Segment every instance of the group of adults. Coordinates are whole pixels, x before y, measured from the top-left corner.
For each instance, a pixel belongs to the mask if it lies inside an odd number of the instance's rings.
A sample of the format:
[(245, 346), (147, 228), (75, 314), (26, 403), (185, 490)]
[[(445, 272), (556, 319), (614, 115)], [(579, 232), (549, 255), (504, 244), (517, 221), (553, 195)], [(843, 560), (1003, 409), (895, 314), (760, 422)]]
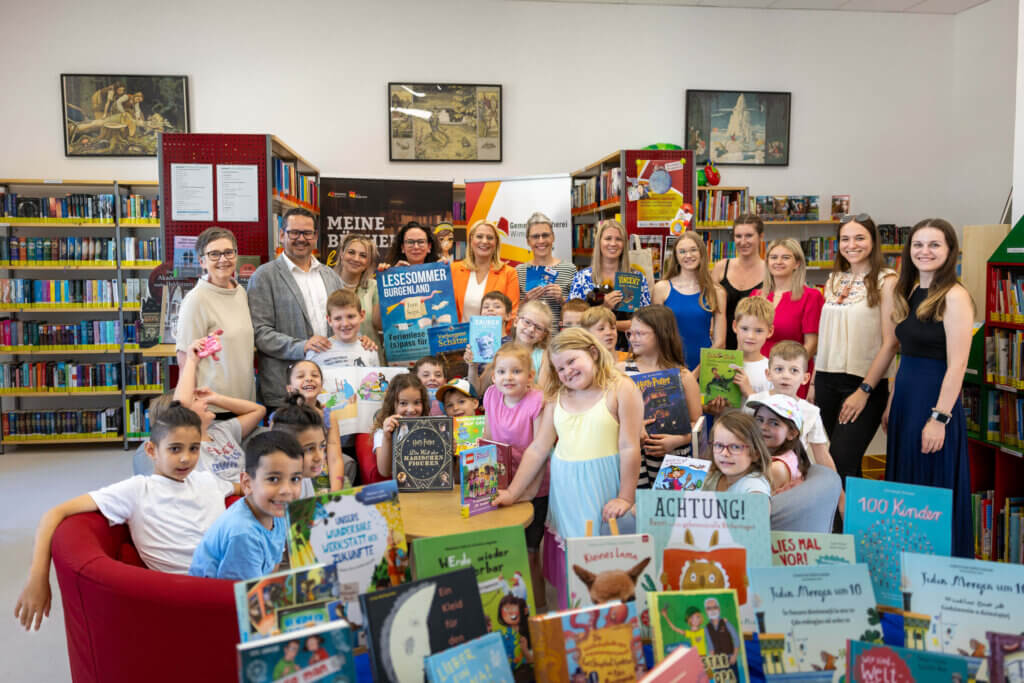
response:
[[(736, 254), (711, 266), (700, 234), (686, 231), (670, 246), (663, 273), (651, 290), (643, 279), (639, 305), (664, 304), (675, 313), (689, 368), (698, 366), (701, 348), (737, 348), (732, 325), (736, 305), (744, 296), (765, 296), (775, 307), (774, 329), (761, 352), (767, 356), (775, 343), (789, 339), (804, 345), (813, 361), (811, 382), (802, 395), (819, 406), (840, 476), (861, 476), (861, 461), (880, 424), (888, 427), (886, 479), (949, 488), (954, 490), (954, 553), (972, 553), (966, 426), (960, 395), (973, 325), (972, 301), (956, 276), (958, 241), (952, 225), (941, 219), (927, 219), (915, 225), (903, 250), (900, 273), (885, 266), (877, 226), (868, 214), (844, 216), (837, 228), (838, 249), (824, 293), (806, 283), (806, 259), (799, 242), (789, 237), (772, 241), (761, 258), (765, 226), (756, 215), (739, 216), (731, 230)], [(599, 289), (602, 304), (614, 310), (623, 294), (613, 289), (615, 273), (630, 270), (626, 231), (619, 221), (605, 219), (597, 228), (590, 266), (579, 270), (554, 256), (555, 232), (550, 218), (537, 212), (527, 220), (526, 237), (533, 259), (514, 268), (500, 260), (501, 234), (489, 221), (476, 221), (468, 231), (465, 257), (456, 261), (445, 255), (432, 228), (410, 221), (398, 231), (387, 256), (380, 262), (372, 239), (352, 234), (343, 239), (334, 269), (322, 263), (313, 255), (319, 233), (315, 217), (303, 208), (287, 211), (279, 236), (282, 254), (253, 272), (246, 291), (234, 279), (238, 243), (230, 231), (214, 227), (202, 233), (195, 247), (204, 276), (182, 302), (178, 348), (180, 354), (192, 340), (223, 329), (221, 363), (202, 365), (199, 383), (226, 395), (256, 399), (252, 349), (258, 350), (260, 398), (271, 409), (284, 403), (288, 367), (308, 352), (329, 347), (325, 299), (338, 288), (355, 290), (366, 313), (362, 333), (379, 345), (381, 320), (375, 270), (449, 260), (460, 322), (479, 314), (483, 295), (496, 289), (509, 297), (514, 315), (520, 301), (541, 298), (553, 309), (556, 330), (562, 303), (568, 298), (586, 298)], [(525, 291), (526, 269), (529, 265), (551, 267), (558, 273), (554, 283)], [(629, 330), (628, 314), (617, 312), (619, 331)], [(900, 352), (899, 368), (890, 391), (896, 352)]]

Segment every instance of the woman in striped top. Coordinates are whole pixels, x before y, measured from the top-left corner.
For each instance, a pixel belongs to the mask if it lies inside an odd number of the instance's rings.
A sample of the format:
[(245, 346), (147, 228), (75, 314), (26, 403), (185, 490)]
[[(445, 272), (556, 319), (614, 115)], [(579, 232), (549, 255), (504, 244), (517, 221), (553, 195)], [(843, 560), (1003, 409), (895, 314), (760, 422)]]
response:
[[(562, 262), (553, 256), (554, 234), (551, 219), (541, 212), (534, 212), (527, 221), (526, 238), (532, 252), (533, 258), (530, 262), (518, 265), (516, 269), (520, 293), (520, 301), (541, 300), (548, 304), (553, 313), (552, 334), (560, 330), (561, 306), (568, 295), (569, 289), (577, 270), (573, 264)], [(557, 273), (555, 281), (549, 285), (533, 287), (530, 291), (525, 291), (527, 267), (538, 266), (554, 269)]]

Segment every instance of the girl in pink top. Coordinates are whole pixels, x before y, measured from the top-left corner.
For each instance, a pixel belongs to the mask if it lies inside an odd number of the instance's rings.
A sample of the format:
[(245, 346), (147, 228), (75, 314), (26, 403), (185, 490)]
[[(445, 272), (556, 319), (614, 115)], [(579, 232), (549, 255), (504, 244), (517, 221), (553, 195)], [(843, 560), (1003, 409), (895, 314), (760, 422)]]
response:
[(767, 397), (762, 401), (750, 401), (747, 405), (755, 410), (754, 417), (760, 428), (761, 434), (769, 451), (772, 455), (769, 480), (771, 481), (773, 495), (794, 487), (803, 481), (810, 464), (809, 458), (801, 443), (802, 415), (797, 399), (787, 395), (775, 394)]
[[(534, 370), (530, 349), (516, 342), (503, 344), (496, 354), (493, 363), (492, 384), (485, 392), (483, 400), (486, 418), (485, 438), (510, 445), (511, 463), (508, 481), (513, 480), (523, 457), (523, 453), (532, 441), (537, 430), (544, 405), (542, 392), (534, 387)], [(535, 516), (525, 532), (535, 603), (539, 611), (546, 608), (544, 584), (539, 550), (547, 516), (549, 484), (549, 467), (546, 463), (541, 472), (528, 487), (522, 499), (532, 499)]]

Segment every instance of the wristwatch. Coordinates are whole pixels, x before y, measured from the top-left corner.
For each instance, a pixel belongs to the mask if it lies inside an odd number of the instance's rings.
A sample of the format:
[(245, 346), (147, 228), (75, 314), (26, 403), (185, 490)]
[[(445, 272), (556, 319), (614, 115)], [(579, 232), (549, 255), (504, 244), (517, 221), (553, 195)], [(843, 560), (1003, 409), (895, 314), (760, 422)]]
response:
[(949, 423), (951, 419), (951, 414), (942, 412), (934, 408), (933, 408), (931, 412), (930, 418), (941, 424), (945, 425)]
[(871, 385), (865, 382), (860, 385), (859, 389), (865, 393), (865, 394), (869, 394), (872, 392), (873, 388)]

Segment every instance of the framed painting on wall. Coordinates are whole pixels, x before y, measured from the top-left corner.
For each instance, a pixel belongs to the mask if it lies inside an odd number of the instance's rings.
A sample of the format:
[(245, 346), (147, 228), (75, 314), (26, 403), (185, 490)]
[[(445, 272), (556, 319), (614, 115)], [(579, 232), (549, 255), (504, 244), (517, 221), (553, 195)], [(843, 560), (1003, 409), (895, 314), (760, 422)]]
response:
[(789, 159), (791, 93), (782, 92), (687, 90), (685, 94), (685, 148), (694, 150), (696, 163), (701, 165), (708, 161), (721, 165), (788, 166)]
[(389, 132), (389, 161), (486, 161), (501, 162), (502, 156), (502, 85), (392, 82), (388, 84)]
[(189, 133), (188, 76), (61, 74), (61, 83), (65, 156), (157, 156), (159, 133)]

